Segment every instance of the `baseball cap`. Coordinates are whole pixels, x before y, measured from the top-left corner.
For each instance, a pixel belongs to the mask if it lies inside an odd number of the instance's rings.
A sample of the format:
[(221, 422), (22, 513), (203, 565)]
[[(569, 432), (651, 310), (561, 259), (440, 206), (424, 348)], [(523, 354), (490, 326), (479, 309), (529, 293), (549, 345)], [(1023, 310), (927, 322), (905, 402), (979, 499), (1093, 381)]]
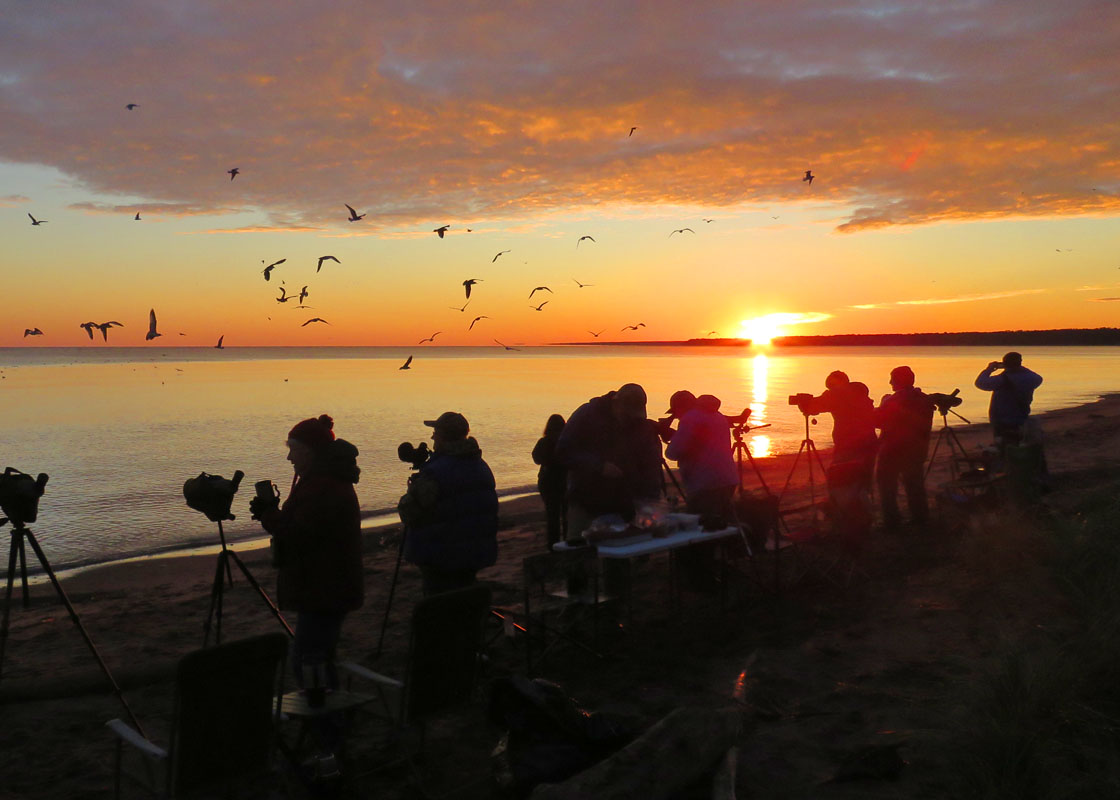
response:
[(447, 411), (434, 420), (424, 420), (424, 425), (439, 430), (442, 435), (449, 439), (458, 439), (465, 438), (469, 432), (469, 423), (463, 415), (457, 412)]

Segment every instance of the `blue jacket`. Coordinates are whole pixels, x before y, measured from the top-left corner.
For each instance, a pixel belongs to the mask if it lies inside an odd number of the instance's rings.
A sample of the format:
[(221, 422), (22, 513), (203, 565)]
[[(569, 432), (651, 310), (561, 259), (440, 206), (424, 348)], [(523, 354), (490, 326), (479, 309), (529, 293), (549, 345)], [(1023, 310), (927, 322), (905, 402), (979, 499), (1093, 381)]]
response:
[(980, 389), (992, 392), (989, 408), (989, 419), (992, 426), (1007, 427), (1017, 427), (1024, 424), (1029, 416), (1034, 391), (1043, 381), (1042, 376), (1024, 367), (1020, 366), (1004, 369), (999, 375), (992, 375), (993, 371), (998, 368), (986, 367), (975, 380), (975, 386)]
[(498, 502), (493, 475), (473, 437), (441, 446), (410, 481), (408, 491), (397, 507), (407, 527), (404, 556), (410, 563), (445, 570), (475, 570), (495, 564), (497, 555)]

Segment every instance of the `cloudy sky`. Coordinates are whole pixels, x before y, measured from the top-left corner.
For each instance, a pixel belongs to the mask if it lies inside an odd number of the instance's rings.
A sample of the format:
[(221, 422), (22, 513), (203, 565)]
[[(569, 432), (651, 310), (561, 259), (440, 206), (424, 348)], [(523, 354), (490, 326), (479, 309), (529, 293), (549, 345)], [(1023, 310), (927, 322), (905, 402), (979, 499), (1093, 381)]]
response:
[[(0, 0), (0, 263), (8, 300), (0, 345), (22, 345), (24, 328), (41, 327), (40, 345), (90, 344), (79, 322), (120, 320), (109, 343), (141, 345), (149, 308), (156, 308), (166, 344), (316, 344), (412, 344), (438, 330), (441, 344), (538, 343), (608, 339), (742, 335), (744, 320), (769, 317), (791, 334), (1115, 326), (1120, 288), (1120, 5), (1113, 1), (799, 2), (371, 2), (165, 2), (31, 3)], [(307, 286), (306, 310), (276, 301), (281, 283), (288, 294)], [(462, 283), (477, 278), (467, 308)], [(284, 258), (265, 283), (262, 268)], [(345, 203), (365, 217), (349, 223)]]

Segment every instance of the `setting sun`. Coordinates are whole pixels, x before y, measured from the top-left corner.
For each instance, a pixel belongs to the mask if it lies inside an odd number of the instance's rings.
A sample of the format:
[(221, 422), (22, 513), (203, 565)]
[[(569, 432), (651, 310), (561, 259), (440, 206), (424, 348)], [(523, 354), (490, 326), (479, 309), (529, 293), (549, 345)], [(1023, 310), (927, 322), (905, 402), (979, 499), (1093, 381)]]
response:
[(743, 338), (750, 339), (753, 344), (765, 345), (770, 343), (772, 339), (783, 334), (780, 324), (782, 318), (789, 315), (779, 314), (771, 314), (764, 316), (741, 321), (740, 326), (740, 334)]

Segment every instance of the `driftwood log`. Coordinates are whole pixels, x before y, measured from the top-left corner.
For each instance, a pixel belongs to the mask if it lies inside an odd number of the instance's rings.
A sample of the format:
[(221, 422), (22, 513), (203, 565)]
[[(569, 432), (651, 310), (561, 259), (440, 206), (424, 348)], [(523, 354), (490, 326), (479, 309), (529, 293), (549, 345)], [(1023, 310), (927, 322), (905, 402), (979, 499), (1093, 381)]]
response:
[[(558, 800), (570, 798), (595, 798), (599, 800), (665, 800), (704, 777), (734, 768), (734, 759), (726, 757), (740, 732), (741, 712), (737, 709), (714, 710), (695, 708), (680, 708), (664, 717), (626, 747), (606, 759), (558, 784), (545, 784), (537, 787), (530, 796), (531, 800)], [(724, 799), (733, 797), (734, 778), (715, 779)]]

